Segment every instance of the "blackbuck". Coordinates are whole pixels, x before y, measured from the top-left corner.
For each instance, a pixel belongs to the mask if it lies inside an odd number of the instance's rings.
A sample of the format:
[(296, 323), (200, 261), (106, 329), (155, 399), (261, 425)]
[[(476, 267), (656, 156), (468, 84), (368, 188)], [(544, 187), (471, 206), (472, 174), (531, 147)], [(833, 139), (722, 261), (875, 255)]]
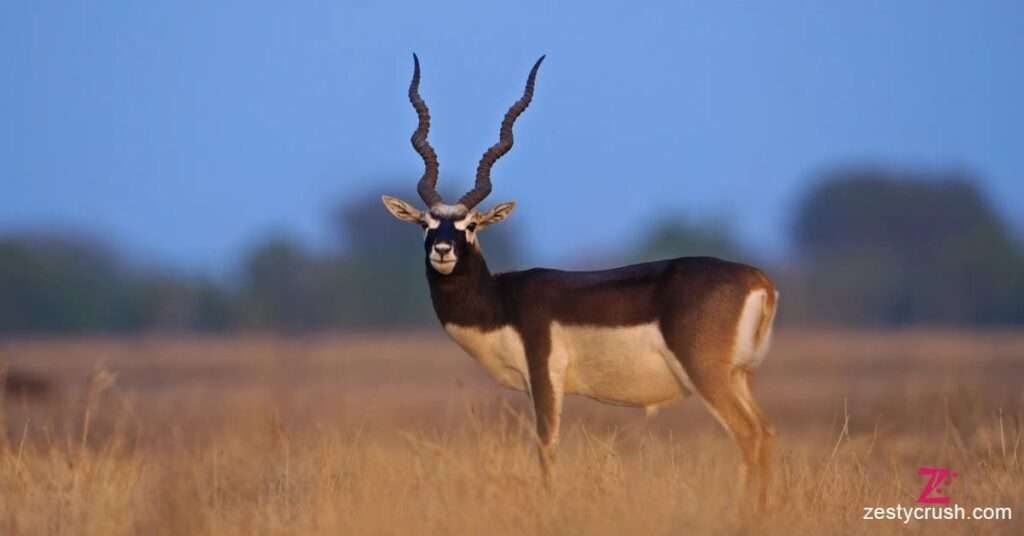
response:
[(752, 395), (751, 378), (769, 348), (778, 294), (769, 278), (754, 267), (709, 257), (684, 257), (599, 271), (566, 271), (541, 268), (497, 274), (490, 272), (480, 246), (479, 233), (510, 216), (515, 203), (501, 203), (484, 212), (474, 209), (491, 191), (490, 169), (513, 146), (513, 124), (530, 103), (542, 56), (531, 69), (522, 97), (510, 107), (501, 124), (498, 142), (485, 151), (476, 171), (475, 186), (453, 205), (445, 204), (437, 191), (438, 159), (427, 139), (430, 122), (429, 110), (419, 94), (420, 64), (414, 54), (414, 70), (408, 96), (419, 117), (410, 142), (426, 164), (417, 188), (427, 210), (388, 195), (381, 199), (395, 218), (423, 227), (426, 275), (436, 315), (447, 333), (501, 385), (527, 393), (532, 398), (541, 465), (548, 479), (554, 458), (564, 394), (577, 394), (610, 404), (652, 409), (695, 393), (736, 442), (741, 450), (740, 487), (749, 487), (748, 468), (757, 468), (760, 482), (759, 503), (767, 501), (773, 429)]

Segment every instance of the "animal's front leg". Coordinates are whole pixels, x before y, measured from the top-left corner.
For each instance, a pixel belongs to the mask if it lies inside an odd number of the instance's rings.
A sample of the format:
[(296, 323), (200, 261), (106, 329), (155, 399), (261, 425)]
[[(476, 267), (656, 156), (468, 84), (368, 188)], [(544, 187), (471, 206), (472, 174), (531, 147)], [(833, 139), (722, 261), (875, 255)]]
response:
[(530, 394), (532, 398), (538, 442), (539, 459), (546, 483), (550, 485), (552, 481), (559, 433), (564, 387), (563, 373), (565, 369), (564, 360), (554, 353), (548, 352), (542, 357), (535, 353), (529, 355), (530, 373)]

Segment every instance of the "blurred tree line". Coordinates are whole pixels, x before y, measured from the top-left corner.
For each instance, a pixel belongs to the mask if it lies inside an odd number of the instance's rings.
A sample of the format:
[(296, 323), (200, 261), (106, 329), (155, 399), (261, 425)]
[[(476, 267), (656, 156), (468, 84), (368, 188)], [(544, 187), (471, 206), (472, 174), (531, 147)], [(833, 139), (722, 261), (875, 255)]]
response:
[(222, 330), (234, 323), (234, 305), (228, 293), (212, 283), (199, 279), (183, 279), (148, 270), (129, 270), (110, 249), (86, 238), (42, 235), (0, 237), (0, 332), (44, 333), (131, 332), (146, 329)]
[(793, 282), (794, 319), (809, 323), (897, 326), (925, 324), (956, 325), (991, 325), (1024, 324), (1024, 249), (1018, 237), (977, 187), (977, 181), (963, 173), (926, 173), (872, 169), (849, 169), (828, 173), (801, 201), (791, 231), (798, 257), (788, 280)]
[[(30, 235), (0, 236), (0, 333), (73, 333), (94, 332), (276, 330), (292, 332), (313, 330), (411, 326), (435, 322), (424, 277), (425, 270), (421, 231), (393, 219), (383, 208), (378, 195), (369, 195), (339, 207), (328, 216), (334, 244), (324, 251), (307, 248), (300, 241), (283, 234), (272, 235), (248, 250), (241, 261), (236, 280), (229, 284), (127, 266), (111, 249), (85, 237)], [(509, 270), (518, 253), (509, 227), (490, 229), (484, 245), (492, 268)]]
[[(709, 255), (763, 265), (783, 291), (782, 319), (793, 323), (875, 326), (1024, 324), (1024, 248), (969, 176), (874, 169), (847, 169), (824, 173), (798, 204), (791, 229), (793, 254), (787, 262), (768, 267), (745, 251), (724, 223), (666, 220), (654, 226), (633, 252), (616, 252), (607, 265), (688, 255)], [(286, 235), (271, 236), (249, 250), (241, 261), (237, 280), (230, 285), (127, 266), (112, 250), (87, 239), (63, 236), (23, 235), (0, 237), (0, 332), (41, 333), (262, 330), (294, 331), (412, 326), (434, 322), (425, 281), (421, 234), (388, 216), (376, 195), (368, 195), (333, 210), (329, 219), (334, 240), (332, 247), (315, 251)], [(490, 266), (496, 271), (518, 268), (514, 226), (498, 226), (488, 231), (484, 244)]]

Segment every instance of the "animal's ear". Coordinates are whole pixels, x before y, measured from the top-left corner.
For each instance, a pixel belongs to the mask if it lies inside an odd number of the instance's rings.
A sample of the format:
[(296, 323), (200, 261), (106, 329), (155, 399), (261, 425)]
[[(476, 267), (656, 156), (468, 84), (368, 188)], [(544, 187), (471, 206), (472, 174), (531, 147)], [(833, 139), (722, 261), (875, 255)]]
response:
[(383, 195), (382, 200), (384, 205), (391, 214), (396, 218), (403, 221), (420, 224), (422, 220), (422, 213), (412, 205), (406, 202), (394, 197)]
[(495, 206), (485, 213), (478, 214), (477, 219), (478, 227), (483, 228), (501, 222), (509, 216), (515, 207), (515, 202), (504, 202)]

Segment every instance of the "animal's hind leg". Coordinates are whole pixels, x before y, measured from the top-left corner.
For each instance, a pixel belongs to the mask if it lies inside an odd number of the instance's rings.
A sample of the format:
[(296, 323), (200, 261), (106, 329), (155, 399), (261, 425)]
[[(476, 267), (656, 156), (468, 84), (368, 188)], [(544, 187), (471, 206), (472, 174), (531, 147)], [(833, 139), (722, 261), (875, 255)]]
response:
[(773, 462), (775, 435), (774, 428), (753, 396), (752, 389), (753, 372), (738, 366), (733, 372), (734, 389), (747, 410), (756, 422), (760, 431), (757, 453), (757, 465), (761, 482), (759, 501), (762, 507), (766, 506), (773, 479)]
[[(757, 503), (763, 508), (767, 504), (766, 468), (763, 464), (766, 431), (752, 404), (752, 400), (743, 396), (742, 392), (746, 384), (746, 380), (736, 375), (738, 370), (729, 365), (721, 364), (715, 367), (693, 367), (691, 378), (695, 388), (713, 416), (718, 420), (735, 441), (741, 452), (742, 460), (739, 470), (739, 487), (743, 493), (750, 493), (752, 489), (749, 472), (751, 468), (757, 469), (761, 480)], [(741, 390), (737, 377), (743, 382), (744, 386)]]

